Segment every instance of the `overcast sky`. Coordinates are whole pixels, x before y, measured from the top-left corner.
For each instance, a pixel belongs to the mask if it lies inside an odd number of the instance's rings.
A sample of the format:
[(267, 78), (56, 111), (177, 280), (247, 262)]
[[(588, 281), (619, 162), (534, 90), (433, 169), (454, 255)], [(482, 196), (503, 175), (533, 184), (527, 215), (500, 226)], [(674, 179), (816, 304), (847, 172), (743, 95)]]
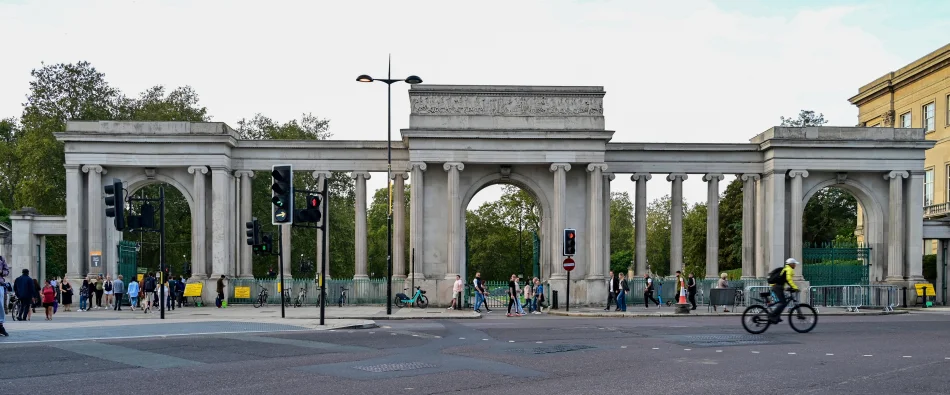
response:
[[(0, 117), (20, 116), (32, 69), (47, 63), (90, 61), (116, 87), (131, 96), (157, 84), (194, 87), (214, 120), (234, 125), (258, 112), (282, 122), (306, 112), (328, 119), (335, 139), (385, 139), (385, 86), (354, 82), (357, 74), (385, 75), (387, 54), (392, 52), (394, 78), (417, 74), (430, 84), (598, 85), (606, 87), (605, 112), (607, 129), (616, 131), (613, 142), (743, 142), (805, 108), (824, 113), (833, 125), (854, 126), (858, 111), (846, 101), (861, 86), (946, 44), (950, 33), (950, 1), (772, 1), (632, 1), (297, 1), (54, 1), (0, 0)], [(408, 127), (408, 86), (394, 85), (394, 129)], [(706, 199), (702, 178), (695, 175), (684, 183), (685, 196), (691, 203)], [(669, 183), (656, 175), (649, 185), (650, 200), (669, 193)], [(633, 183), (625, 176), (612, 182), (613, 191), (632, 191)], [(498, 196), (496, 188), (478, 194), (470, 207)], [(369, 181), (371, 189), (386, 186), (381, 173)]]

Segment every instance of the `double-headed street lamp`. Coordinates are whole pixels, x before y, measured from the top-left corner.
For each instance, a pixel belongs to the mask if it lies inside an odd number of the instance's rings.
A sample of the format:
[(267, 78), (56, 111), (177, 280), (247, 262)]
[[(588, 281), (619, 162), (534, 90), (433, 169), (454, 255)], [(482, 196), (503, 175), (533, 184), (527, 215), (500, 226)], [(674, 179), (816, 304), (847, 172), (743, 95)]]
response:
[(367, 75), (360, 75), (357, 79), (358, 82), (382, 82), (387, 84), (388, 102), (387, 146), (387, 181), (388, 187), (389, 205), (387, 213), (387, 276), (386, 280), (387, 286), (387, 315), (392, 315), (392, 282), (393, 272), (392, 257), (393, 253), (392, 232), (392, 220), (393, 206), (392, 195), (392, 165), (391, 134), (391, 85), (396, 82), (405, 82), (409, 84), (417, 84), (422, 83), (422, 79), (415, 75), (411, 75), (407, 78), (403, 79), (391, 79), (391, 62), (390, 60), (386, 79), (375, 79)]

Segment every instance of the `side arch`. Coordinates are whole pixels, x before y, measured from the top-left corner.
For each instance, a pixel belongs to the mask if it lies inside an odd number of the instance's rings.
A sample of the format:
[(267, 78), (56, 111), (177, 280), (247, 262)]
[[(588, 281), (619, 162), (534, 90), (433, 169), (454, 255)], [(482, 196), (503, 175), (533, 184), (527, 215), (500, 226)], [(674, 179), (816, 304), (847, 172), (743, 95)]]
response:
[(882, 204), (875, 196), (871, 189), (862, 182), (850, 178), (839, 181), (836, 177), (832, 177), (817, 183), (803, 195), (802, 204), (802, 221), (804, 225), (804, 209), (812, 197), (821, 190), (827, 187), (834, 187), (842, 189), (852, 194), (863, 209), (864, 215), (864, 224), (865, 244), (872, 248), (871, 254), (872, 260), (871, 278), (881, 280), (886, 276), (887, 270), (885, 243), (886, 213)]
[[(467, 231), (467, 208), (471, 201), (477, 193), (488, 186), (501, 184), (514, 185), (528, 192), (541, 205), (541, 222), (540, 226), (541, 236), (541, 260), (540, 265), (542, 269), (541, 278), (548, 278), (551, 272), (549, 252), (552, 246), (554, 233), (552, 215), (552, 205), (544, 189), (533, 180), (525, 175), (512, 171), (506, 178), (497, 172), (487, 174), (472, 182), (462, 197), (460, 219), (463, 231), (460, 236), (459, 245), (465, 245), (465, 239)], [(467, 271), (467, 263), (463, 248), (459, 262), (463, 262), (462, 268)]]
[(172, 186), (182, 194), (189, 206), (189, 211), (193, 217), (195, 210), (195, 204), (193, 196), (190, 189), (173, 177), (157, 173), (151, 178), (148, 177), (143, 174), (138, 174), (130, 177), (126, 180), (128, 192), (130, 196), (141, 189), (147, 186), (160, 183), (165, 183)]

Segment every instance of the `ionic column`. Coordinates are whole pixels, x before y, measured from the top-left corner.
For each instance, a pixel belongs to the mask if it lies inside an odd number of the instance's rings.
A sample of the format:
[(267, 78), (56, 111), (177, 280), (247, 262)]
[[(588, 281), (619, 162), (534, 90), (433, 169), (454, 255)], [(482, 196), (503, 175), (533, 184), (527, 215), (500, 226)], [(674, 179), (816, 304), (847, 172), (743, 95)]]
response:
[[(790, 232), (790, 241), (791, 257), (800, 262), (803, 261), (802, 241), (803, 223), (803, 207), (804, 209), (802, 181), (809, 175), (808, 170), (791, 170), (788, 175), (791, 179), (790, 194), (790, 222), (789, 226)], [(802, 271), (800, 270), (795, 272), (795, 279), (802, 279)]]
[(904, 191), (904, 200), (907, 204), (903, 204), (904, 214), (904, 239), (906, 244), (905, 255), (905, 265), (904, 272), (910, 282), (925, 282), (922, 269), (923, 236), (922, 231), (923, 223), (923, 183), (924, 171), (909, 172), (908, 184)]
[(424, 279), (424, 266), (422, 257), (424, 253), (424, 198), (425, 194), (424, 189), (424, 173), (428, 167), (425, 162), (415, 162), (410, 164), (410, 169), (411, 173), (410, 178), (410, 251), (410, 274), (411, 278), (420, 280)]
[(229, 200), (230, 170), (224, 167), (215, 167), (211, 169), (212, 177), (212, 244), (211, 248), (212, 254), (212, 270), (211, 278), (215, 279), (227, 273), (227, 267), (231, 260), (230, 251), (230, 242), (229, 238), (230, 230), (229, 212), (231, 205)]
[(461, 239), (461, 230), (460, 226), (461, 212), (461, 203), (459, 193), (459, 172), (464, 169), (464, 164), (459, 162), (448, 162), (443, 165), (443, 169), (448, 172), (447, 193), (446, 198), (448, 202), (448, 230), (447, 266), (445, 278), (448, 280), (454, 280), (455, 276), (460, 273), (460, 263), (463, 243)]
[(786, 229), (785, 224), (786, 212), (787, 208), (785, 200), (785, 175), (784, 171), (774, 171), (767, 174), (764, 180), (766, 192), (766, 201), (769, 206), (766, 211), (766, 218), (768, 223), (765, 233), (767, 237), (768, 259), (768, 269), (772, 269), (782, 267), (786, 259), (785, 254), (785, 235)]
[[(324, 230), (315, 232), (316, 234), (316, 254), (315, 267), (316, 273), (322, 274), (323, 249), (323, 241), (324, 237), (323, 232), (329, 232), (329, 210), (329, 201), (327, 203), (328, 210), (324, 211), (320, 208), (322, 213), (321, 224), (327, 224), (327, 226)], [(318, 191), (323, 191), (325, 183), (329, 182), (332, 176), (332, 173), (328, 171), (314, 171), (313, 176), (317, 178)], [(327, 257), (326, 278), (330, 278), (331, 274), (329, 256), (330, 246), (329, 242), (326, 248), (327, 252)], [(324, 195), (323, 199), (328, 199), (328, 197)]]
[(87, 197), (86, 201), (88, 210), (87, 215), (87, 246), (86, 250), (89, 256), (100, 255), (100, 266), (96, 268), (91, 267), (91, 258), (86, 259), (87, 268), (86, 273), (94, 273), (92, 274), (104, 273), (105, 265), (103, 248), (104, 228), (105, 222), (102, 180), (102, 176), (108, 172), (98, 165), (86, 165), (82, 167), (82, 171), (88, 174), (87, 185)]
[(392, 259), (393, 265), (393, 282), (406, 280), (405, 251), (405, 179), (409, 176), (406, 172), (392, 173), (394, 181), (393, 202), (393, 255)]
[(703, 180), (707, 182), (707, 224), (706, 247), (706, 279), (718, 279), (719, 263), (718, 264), (719, 241), (719, 181), (724, 180), (724, 174), (710, 173), (703, 176)]
[[(550, 167), (550, 171), (554, 173), (554, 192), (553, 229), (555, 235), (561, 235), (565, 227), (566, 219), (566, 173), (571, 170), (571, 165), (567, 163), (553, 163)], [(551, 279), (566, 279), (566, 272), (558, 261), (558, 257), (563, 256), (563, 243), (555, 242), (552, 247), (552, 251), (549, 264), (552, 266), (551, 272), (552, 274)]]
[(742, 230), (742, 279), (751, 279), (756, 277), (755, 259), (756, 247), (756, 213), (758, 210), (756, 203), (755, 184), (761, 177), (757, 174), (743, 174), (739, 176), (743, 183)]
[(908, 171), (891, 171), (883, 177), (889, 181), (889, 201), (887, 263), (886, 272), (887, 274), (886, 281), (891, 282), (902, 282), (905, 276), (904, 269), (903, 239), (904, 235), (903, 229), (904, 221), (902, 216), (903, 212), (903, 179), (909, 177)]
[(367, 279), (368, 252), (367, 245), (367, 198), (366, 181), (372, 176), (367, 172), (352, 172), (351, 177), (356, 180), (355, 197), (356, 214), (355, 229), (355, 272), (354, 279)]
[(85, 265), (83, 265), (82, 245), (84, 233), (81, 228), (83, 211), (82, 208), (83, 199), (82, 194), (83, 183), (79, 165), (65, 165), (66, 173), (66, 205), (67, 237), (67, 269), (66, 278), (75, 280), (81, 278), (85, 273)]
[(615, 175), (611, 173), (604, 173), (603, 192), (603, 199), (602, 208), (603, 218), (602, 227), (604, 230), (602, 234), (604, 239), (603, 246), (603, 250), (604, 264), (602, 270), (602, 275), (606, 277), (610, 271), (611, 255), (611, 223), (610, 219), (611, 209), (611, 193), (610, 182), (615, 179)]
[(603, 171), (607, 170), (607, 165), (602, 163), (593, 163), (587, 165), (587, 172), (589, 173), (588, 220), (588, 234), (587, 241), (588, 261), (586, 277), (589, 280), (604, 279), (604, 273), (602, 269), (604, 267), (603, 242), (603, 213), (604, 209), (603, 202)]
[[(251, 179), (254, 175), (254, 171), (245, 170), (235, 171), (235, 177), (240, 178), (240, 189), (241, 193), (240, 200), (240, 212), (241, 224), (240, 229), (247, 229), (242, 225), (252, 221), (252, 184)], [(238, 277), (253, 278), (253, 247), (246, 243), (240, 243), (241, 260), (239, 266)]]
[(766, 224), (765, 197), (765, 184), (763, 179), (759, 178), (755, 183), (755, 247), (755, 277), (760, 278), (767, 277), (768, 269), (768, 255), (767, 242), (765, 232), (767, 228)]
[(672, 182), (671, 203), (671, 227), (670, 274), (683, 269), (683, 260), (682, 224), (683, 212), (682, 182), (689, 177), (683, 173), (672, 173), (667, 176), (667, 181)]
[(631, 176), (631, 181), (636, 182), (635, 199), (635, 259), (636, 265), (635, 269), (638, 276), (648, 272), (646, 257), (646, 233), (647, 197), (647, 181), (652, 180), (652, 175), (648, 173), (636, 173)]
[(194, 211), (192, 215), (192, 280), (200, 280), (207, 279), (210, 271), (207, 264), (206, 229), (206, 175), (209, 169), (205, 166), (193, 166), (188, 168), (188, 172), (195, 175), (193, 186), (194, 190)]

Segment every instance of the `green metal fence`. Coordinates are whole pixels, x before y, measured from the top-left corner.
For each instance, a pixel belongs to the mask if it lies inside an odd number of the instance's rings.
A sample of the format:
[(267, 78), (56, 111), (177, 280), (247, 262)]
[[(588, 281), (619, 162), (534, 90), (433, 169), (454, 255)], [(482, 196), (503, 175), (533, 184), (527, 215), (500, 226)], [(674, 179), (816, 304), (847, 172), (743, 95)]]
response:
[[(358, 305), (384, 305), (386, 301), (386, 279), (376, 278), (363, 280), (343, 279), (335, 279), (327, 280), (326, 287), (328, 305), (338, 305), (344, 289), (347, 297), (347, 304)], [(278, 292), (279, 286), (277, 279), (230, 279), (228, 283), (229, 304), (256, 304), (262, 289), (266, 289), (268, 294), (267, 303), (279, 305), (280, 301)], [(296, 279), (283, 282), (288, 292), (290, 304), (294, 302), (298, 296), (303, 296), (302, 304), (306, 306), (317, 307), (319, 291), (319, 286), (314, 279)], [(236, 292), (239, 287), (250, 287), (250, 294), (248, 298), (238, 298)], [(393, 294), (401, 292), (394, 287)]]
[(871, 248), (859, 243), (822, 243), (806, 245), (803, 249), (803, 259), (802, 276), (813, 286), (840, 285), (869, 285), (869, 270), (871, 262)]
[(125, 282), (127, 283), (131, 282), (133, 278), (136, 278), (137, 272), (137, 265), (139, 254), (138, 244), (134, 242), (124, 240), (119, 242), (117, 246), (118, 254), (118, 274), (123, 276)]

